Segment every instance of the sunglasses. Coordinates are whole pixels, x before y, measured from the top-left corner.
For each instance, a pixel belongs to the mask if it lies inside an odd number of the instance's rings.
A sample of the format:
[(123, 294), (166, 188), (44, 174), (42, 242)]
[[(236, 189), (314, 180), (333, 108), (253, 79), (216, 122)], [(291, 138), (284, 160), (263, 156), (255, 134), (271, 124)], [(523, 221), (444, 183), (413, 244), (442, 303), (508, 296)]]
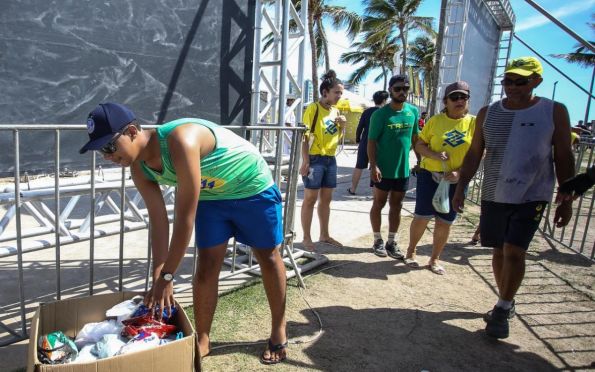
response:
[(392, 88), (393, 91), (397, 93), (403, 91), (403, 92), (407, 92), (410, 88), (409, 86), (396, 87), (396, 86)]
[(128, 129), (128, 125), (120, 131), (106, 144), (101, 148), (99, 150), (101, 153), (107, 155), (115, 153), (117, 150), (116, 142), (121, 135)]
[(453, 93), (448, 96), (448, 100), (449, 99), (454, 102), (459, 100), (463, 100), (465, 101), (469, 100), (470, 96), (466, 94), (462, 93)]
[(501, 80), (501, 84), (504, 86), (512, 86), (510, 85), (519, 86), (525, 86), (534, 79), (528, 78), (521, 78), (514, 80), (507, 78), (505, 78)]

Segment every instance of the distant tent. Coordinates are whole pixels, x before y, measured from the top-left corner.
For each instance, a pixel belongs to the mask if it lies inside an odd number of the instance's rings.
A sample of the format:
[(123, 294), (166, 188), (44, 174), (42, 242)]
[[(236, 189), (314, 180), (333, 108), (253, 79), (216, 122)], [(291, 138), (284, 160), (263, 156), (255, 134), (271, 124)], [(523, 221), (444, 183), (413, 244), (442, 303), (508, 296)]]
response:
[(356, 112), (363, 112), (366, 108), (374, 106), (373, 102), (361, 96), (344, 89), (342, 97), (339, 101), (336, 106), (339, 110), (343, 111)]

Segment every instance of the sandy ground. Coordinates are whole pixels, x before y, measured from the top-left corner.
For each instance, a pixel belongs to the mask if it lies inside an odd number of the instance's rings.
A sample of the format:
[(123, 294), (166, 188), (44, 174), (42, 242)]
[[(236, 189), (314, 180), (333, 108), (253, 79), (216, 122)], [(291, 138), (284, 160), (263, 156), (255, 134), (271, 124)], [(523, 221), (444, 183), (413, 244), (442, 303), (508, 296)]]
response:
[[(418, 371), (491, 370), (502, 369), (523, 371), (572, 370), (595, 368), (595, 282), (592, 262), (572, 252), (549, 244), (541, 237), (536, 238), (528, 253), (526, 277), (517, 297), (517, 317), (511, 322), (511, 336), (503, 341), (495, 341), (484, 336), (482, 314), (493, 306), (497, 298), (491, 271), (491, 249), (466, 245), (474, 231), (478, 208), (469, 205), (466, 215), (453, 226), (451, 238), (441, 258), (448, 274), (438, 276), (423, 268), (411, 271), (401, 261), (377, 257), (371, 253), (371, 236), (368, 214), (371, 203), (371, 190), (366, 186), (368, 179), (365, 171), (356, 197), (346, 193), (355, 156), (349, 152), (339, 156), (339, 184), (332, 204), (331, 234), (346, 245), (341, 249), (321, 244), (316, 249), (330, 259), (328, 264), (309, 273), (303, 297), (290, 297), (288, 304), (288, 334), (291, 340), (312, 340), (319, 328), (317, 318), (304, 301), (305, 297), (322, 321), (322, 335), (311, 342), (290, 345), (288, 361), (275, 367), (263, 367), (257, 359), (263, 345), (220, 348), (202, 362), (205, 371), (253, 370), (374, 371)], [(0, 348), (0, 371), (10, 371), (25, 364), (26, 342)], [(237, 340), (214, 340), (214, 346), (266, 338), (268, 331), (268, 313), (263, 311), (258, 320), (245, 326), (245, 334)], [(413, 201), (407, 199), (404, 208), (399, 241), (402, 248), (406, 248)], [(88, 276), (84, 258), (73, 255), (66, 277)], [(425, 264), (431, 251), (431, 225), (418, 247), (420, 263)], [(136, 283), (125, 281), (133, 287), (143, 286), (137, 272), (142, 262), (131, 257), (123, 270), (137, 278)], [(117, 284), (113, 277), (118, 267), (106, 251), (101, 258), (110, 264), (111, 277), (106, 274), (106, 289), (116, 290)], [(39, 261), (37, 271), (27, 271), (28, 280), (34, 280), (33, 276), (51, 273), (51, 259), (46, 266)], [(298, 207), (296, 228), (297, 242), (301, 241)], [(313, 237), (319, 236), (316, 216), (313, 225)], [(386, 208), (383, 218), (383, 233), (386, 237)], [(2, 269), (0, 274), (14, 275), (14, 270)], [(191, 267), (189, 254), (185, 261), (187, 272)], [(53, 285), (50, 278), (46, 286), (50, 290)], [(241, 318), (233, 326), (243, 326)]]

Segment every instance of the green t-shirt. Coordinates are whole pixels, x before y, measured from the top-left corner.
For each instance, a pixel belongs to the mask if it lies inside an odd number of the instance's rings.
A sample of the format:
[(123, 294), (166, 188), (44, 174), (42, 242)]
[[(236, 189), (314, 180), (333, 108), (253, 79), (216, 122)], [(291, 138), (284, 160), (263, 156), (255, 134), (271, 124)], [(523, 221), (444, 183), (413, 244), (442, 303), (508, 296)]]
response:
[(376, 158), (377, 156), (377, 164), (381, 172), (383, 178), (393, 179), (409, 177), (409, 155), (412, 142), (412, 136), (417, 135), (419, 131), (418, 124), (419, 113), (416, 107), (407, 103), (404, 103), (403, 109), (399, 111), (393, 110), (388, 104), (377, 110), (371, 115), (368, 139), (376, 141), (377, 145)]
[(163, 171), (158, 173), (141, 161), (141, 166), (145, 175), (150, 180), (162, 184), (175, 186), (177, 182), (177, 176), (171, 158), (167, 140), (170, 133), (178, 126), (190, 123), (207, 127), (214, 135), (216, 142), (214, 150), (206, 156), (200, 160), (201, 172), (201, 185), (200, 200), (225, 200), (246, 198), (257, 194), (269, 188), (274, 184), (270, 170), (265, 160), (251, 143), (227, 129), (207, 120), (192, 118), (184, 118), (165, 123), (156, 129), (160, 146)]

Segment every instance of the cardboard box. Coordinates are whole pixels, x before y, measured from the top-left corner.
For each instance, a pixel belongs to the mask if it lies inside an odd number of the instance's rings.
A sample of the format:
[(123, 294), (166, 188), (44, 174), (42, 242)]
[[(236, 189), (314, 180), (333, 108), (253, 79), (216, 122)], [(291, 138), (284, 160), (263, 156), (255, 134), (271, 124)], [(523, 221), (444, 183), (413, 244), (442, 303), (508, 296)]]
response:
[(178, 312), (174, 323), (184, 333), (185, 337), (162, 346), (141, 351), (86, 363), (75, 363), (56, 365), (42, 364), (37, 357), (38, 336), (55, 331), (61, 331), (68, 336), (74, 338), (79, 330), (86, 324), (92, 322), (99, 322), (105, 320), (105, 311), (117, 304), (138, 295), (138, 293), (124, 292), (64, 300), (40, 305), (35, 314), (31, 324), (28, 354), (28, 363), (27, 372), (44, 372), (48, 371), (73, 372), (112, 372), (141, 371), (145, 372), (180, 371), (194, 371), (195, 347), (195, 337), (192, 325), (182, 307), (178, 304)]

